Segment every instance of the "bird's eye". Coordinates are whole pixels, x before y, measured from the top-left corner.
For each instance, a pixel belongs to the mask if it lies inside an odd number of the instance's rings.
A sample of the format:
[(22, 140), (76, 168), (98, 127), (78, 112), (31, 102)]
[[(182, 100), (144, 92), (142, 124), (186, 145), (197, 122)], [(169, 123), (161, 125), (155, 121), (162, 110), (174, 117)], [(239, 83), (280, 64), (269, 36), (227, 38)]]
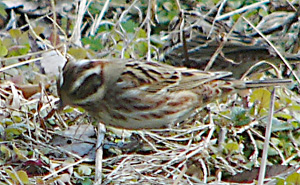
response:
[(97, 91), (101, 86), (103, 82), (103, 81), (100, 75), (95, 73), (93, 73), (83, 79), (82, 83), (78, 87), (73, 90), (72, 95), (75, 95), (73, 96), (77, 98), (75, 99), (83, 99), (97, 92)]

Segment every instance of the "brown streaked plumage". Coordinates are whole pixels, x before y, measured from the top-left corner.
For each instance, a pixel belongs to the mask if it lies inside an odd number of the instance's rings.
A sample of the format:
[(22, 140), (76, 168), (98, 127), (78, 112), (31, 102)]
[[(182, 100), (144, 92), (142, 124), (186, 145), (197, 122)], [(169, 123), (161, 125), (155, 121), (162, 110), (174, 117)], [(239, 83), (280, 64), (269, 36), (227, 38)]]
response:
[(61, 105), (81, 106), (90, 114), (105, 124), (117, 127), (132, 129), (157, 128), (165, 127), (170, 123), (174, 123), (182, 121), (190, 115), (197, 108), (202, 107), (218, 98), (227, 94), (236, 89), (244, 89), (250, 87), (259, 87), (289, 83), (289, 80), (276, 80), (247, 82), (236, 80), (228, 80), (222, 79), (232, 74), (229, 72), (205, 72), (199, 70), (175, 67), (160, 63), (134, 60), (110, 60), (101, 59), (97, 60), (91, 60), (71, 61), (67, 63), (63, 70), (63, 74), (58, 83), (58, 93), (61, 99)]

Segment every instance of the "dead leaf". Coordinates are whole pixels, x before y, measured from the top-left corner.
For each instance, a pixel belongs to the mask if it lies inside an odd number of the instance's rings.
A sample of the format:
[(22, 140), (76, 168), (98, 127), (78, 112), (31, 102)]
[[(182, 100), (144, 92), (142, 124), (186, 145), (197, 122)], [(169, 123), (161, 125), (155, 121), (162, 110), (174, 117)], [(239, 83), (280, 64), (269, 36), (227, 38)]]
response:
[(66, 58), (65, 58), (56, 51), (51, 51), (43, 54), (43, 59), (39, 62), (41, 62), (41, 66), (43, 67), (46, 74), (54, 74), (56, 76), (60, 75), (59, 74), (59, 68), (61, 68), (62, 69), (66, 62)]
[(94, 143), (96, 143), (96, 139), (91, 137), (95, 135), (94, 127), (91, 125), (74, 125), (69, 127), (69, 128), (53, 138), (52, 142), (54, 146), (59, 146), (66, 150), (77, 154), (81, 156), (88, 154), (93, 148), (94, 147)]

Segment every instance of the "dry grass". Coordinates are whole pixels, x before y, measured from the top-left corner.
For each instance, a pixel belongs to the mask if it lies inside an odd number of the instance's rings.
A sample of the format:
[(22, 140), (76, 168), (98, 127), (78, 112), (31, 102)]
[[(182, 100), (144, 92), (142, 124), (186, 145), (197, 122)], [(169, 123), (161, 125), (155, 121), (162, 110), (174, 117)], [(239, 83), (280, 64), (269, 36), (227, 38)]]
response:
[[(119, 58), (145, 58), (149, 60), (158, 60), (163, 41), (159, 39), (160, 33), (168, 33), (167, 24), (171, 19), (173, 11), (188, 9), (188, 5), (181, 2), (147, 1), (143, 3), (137, 0), (127, 3), (108, 1), (83, 1), (79, 3), (63, 1), (57, 2), (51, 1), (42, 8), (41, 13), (35, 9), (36, 1), (24, 7), (34, 9), (34, 16), (25, 17), (23, 25), (11, 26), (21, 33), (13, 33), (2, 27), (1, 33), (2, 43), (7, 39), (14, 44), (7, 46), (9, 54), (1, 56), (0, 114), (1, 118), (0, 127), (0, 180), (0, 184), (62, 184), (93, 184), (95, 173), (94, 161), (96, 140), (94, 130), (81, 125), (98, 124), (79, 109), (68, 107), (62, 112), (56, 112), (57, 95), (56, 90), (57, 69), (47, 70), (57, 61), (65, 62), (62, 58), (68, 53), (78, 58), (114, 57)], [(106, 141), (102, 163), (102, 184), (226, 184), (233, 183), (240, 184), (246, 182), (236, 180), (226, 183), (226, 178), (259, 166), (261, 162), (265, 132), (266, 118), (269, 113), (269, 89), (263, 89), (244, 96), (233, 95), (214, 103), (196, 113), (183, 123), (177, 123), (164, 130), (147, 130), (131, 131), (109, 128), (106, 134)], [(296, 82), (287, 88), (277, 88), (276, 95), (273, 128), (271, 135), (268, 164), (273, 165), (292, 165), (292, 168), (271, 175), (284, 178), (299, 168), (300, 142), (299, 103), (298, 86)], [(242, 11), (245, 18), (257, 25), (260, 20), (255, 11), (259, 6), (269, 10), (260, 14), (276, 12), (272, 8), (278, 6), (266, 1), (261, 2), (239, 7), (233, 3), (226, 6), (225, 11), (218, 19), (230, 18), (226, 21), (238, 20), (233, 17)], [(297, 53), (296, 41), (292, 41), (299, 33), (299, 25), (294, 23), (282, 38), (288, 40), (285, 45), (280, 42), (276, 33), (264, 37), (269, 41), (275, 38), (277, 46), (286, 52)], [(285, 77), (297, 76), (299, 70), (289, 68)], [(23, 53), (17, 49), (29, 44), (29, 51)], [(256, 172), (250, 172), (250, 176), (244, 175), (239, 176), (253, 180), (252, 175)], [(204, 4), (199, 2), (196, 6), (191, 0), (191, 7), (199, 7)], [(251, 78), (260, 78), (267, 74), (257, 74)], [(289, 10), (300, 4), (288, 4)], [(270, 70), (268, 75), (278, 75), (274, 71)], [(275, 183), (277, 179), (267, 179), (271, 183)], [(18, 17), (10, 17), (10, 20), (19, 20)], [(284, 71), (283, 66), (277, 71)], [(209, 5), (216, 9), (217, 5)], [(294, 48), (289, 46), (291, 41)], [(22, 15), (22, 11), (15, 14)], [(163, 14), (170, 11), (170, 15)], [(20, 53), (13, 53), (14, 49)]]

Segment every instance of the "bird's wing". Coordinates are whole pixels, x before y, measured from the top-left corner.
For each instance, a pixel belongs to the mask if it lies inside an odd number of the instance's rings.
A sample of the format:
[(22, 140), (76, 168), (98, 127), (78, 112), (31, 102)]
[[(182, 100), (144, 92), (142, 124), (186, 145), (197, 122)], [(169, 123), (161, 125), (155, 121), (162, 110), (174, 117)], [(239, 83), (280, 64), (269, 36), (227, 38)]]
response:
[(192, 69), (182, 68), (178, 68), (164, 64), (160, 63), (152, 62), (147, 62), (133, 61), (127, 63), (124, 71), (121, 78), (123, 81), (127, 81), (127, 87), (138, 88), (145, 91), (154, 93), (162, 91), (169, 91), (188, 90), (199, 86), (204, 83), (227, 76), (232, 74), (229, 72), (206, 72), (198, 70)]

